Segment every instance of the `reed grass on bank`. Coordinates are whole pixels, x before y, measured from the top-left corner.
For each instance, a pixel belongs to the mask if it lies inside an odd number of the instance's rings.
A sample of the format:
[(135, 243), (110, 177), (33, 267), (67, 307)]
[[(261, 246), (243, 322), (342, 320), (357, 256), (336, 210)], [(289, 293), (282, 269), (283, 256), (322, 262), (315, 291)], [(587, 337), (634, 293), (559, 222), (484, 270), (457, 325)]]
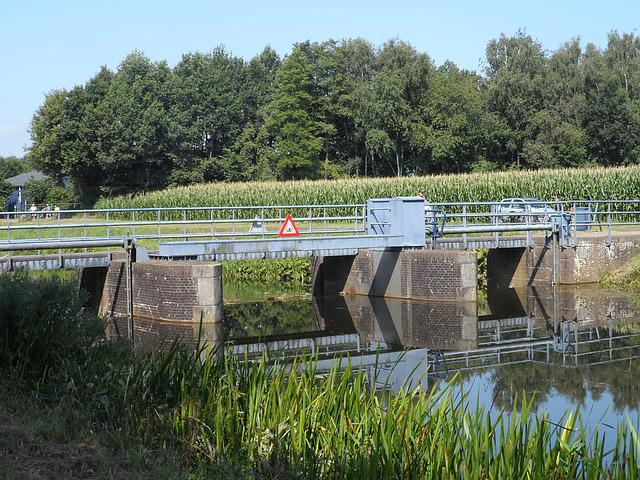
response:
[(636, 291), (640, 292), (640, 256), (639, 256), (632, 259), (624, 266), (614, 271), (603, 274), (600, 280), (600, 284), (607, 287), (612, 287), (628, 291)]
[[(61, 402), (88, 407), (94, 421), (104, 426), (122, 447), (139, 444), (177, 449), (196, 477), (217, 478), (222, 470), (230, 478), (638, 478), (640, 442), (632, 425), (619, 426), (615, 447), (607, 452), (601, 432), (589, 437), (577, 414), (569, 411), (558, 428), (545, 416), (531, 414), (531, 403), (523, 398), (518, 411), (491, 413), (469, 405), (468, 399), (454, 396), (451, 389), (435, 390), (405, 389), (393, 394), (371, 391), (367, 372), (348, 367), (321, 373), (313, 359), (300, 359), (291, 367), (249, 362), (211, 352), (188, 352), (175, 345), (167, 353), (142, 357), (134, 355), (120, 343), (107, 340), (93, 331), (85, 333), (95, 320), (76, 303), (67, 283), (2, 275), (0, 279), (0, 377), (49, 403)], [(25, 304), (31, 301), (52, 305), (52, 314)], [(55, 338), (33, 337), (38, 332), (47, 332)], [(55, 354), (43, 354), (55, 345)], [(55, 331), (62, 324), (66, 332)]]

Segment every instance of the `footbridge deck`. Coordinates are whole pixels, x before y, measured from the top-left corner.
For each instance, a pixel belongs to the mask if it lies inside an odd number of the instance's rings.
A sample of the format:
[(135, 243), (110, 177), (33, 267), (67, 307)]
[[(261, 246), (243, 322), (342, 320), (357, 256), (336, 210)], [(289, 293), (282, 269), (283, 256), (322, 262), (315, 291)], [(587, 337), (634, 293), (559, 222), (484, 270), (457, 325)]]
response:
[[(110, 261), (105, 253), (123, 246), (128, 239), (155, 253), (156, 258), (216, 260), (310, 256), (353, 255), (360, 249), (403, 249), (426, 248), (441, 249), (520, 248), (534, 245), (554, 234), (562, 247), (575, 246), (582, 233), (598, 229), (607, 245), (614, 241), (616, 232), (635, 230), (640, 224), (640, 200), (545, 202), (545, 214), (541, 215), (525, 208), (522, 212), (503, 212), (504, 203), (441, 203), (426, 205), (420, 197), (400, 197), (389, 199), (372, 199), (365, 204), (166, 208), (110, 209), (0, 213), (0, 253), (0, 270), (75, 267), (100, 264)], [(279, 234), (288, 213), (296, 225), (299, 236), (282, 238)], [(38, 254), (38, 259), (25, 259), (24, 251)], [(70, 251), (79, 255), (73, 256), (62, 251)]]

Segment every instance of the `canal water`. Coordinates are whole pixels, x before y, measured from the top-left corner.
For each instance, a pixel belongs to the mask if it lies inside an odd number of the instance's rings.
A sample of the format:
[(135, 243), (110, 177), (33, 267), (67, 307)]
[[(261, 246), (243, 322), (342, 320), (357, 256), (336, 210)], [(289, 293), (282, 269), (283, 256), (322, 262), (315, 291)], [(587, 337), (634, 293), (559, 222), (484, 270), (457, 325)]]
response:
[[(614, 442), (615, 426), (630, 420), (637, 427), (640, 420), (640, 299), (638, 295), (586, 286), (511, 289), (487, 292), (478, 303), (442, 303), (359, 296), (313, 297), (304, 290), (291, 290), (279, 285), (260, 286), (225, 283), (224, 325), (189, 325), (137, 319), (134, 327), (136, 348), (142, 351), (155, 351), (167, 348), (176, 338), (194, 348), (200, 342), (245, 356), (267, 355), (272, 360), (286, 361), (301, 352), (317, 355), (319, 371), (332, 368), (340, 357), (349, 357), (352, 364), (364, 368), (372, 386), (396, 390), (402, 387), (440, 388), (453, 381), (453, 390), (467, 393), (470, 401), (492, 409), (516, 407), (523, 393), (532, 398), (535, 411), (548, 411), (551, 421), (560, 421), (568, 409), (579, 409), (585, 424), (591, 429), (598, 427)], [(126, 334), (126, 321), (111, 322), (109, 330), (113, 335)]]

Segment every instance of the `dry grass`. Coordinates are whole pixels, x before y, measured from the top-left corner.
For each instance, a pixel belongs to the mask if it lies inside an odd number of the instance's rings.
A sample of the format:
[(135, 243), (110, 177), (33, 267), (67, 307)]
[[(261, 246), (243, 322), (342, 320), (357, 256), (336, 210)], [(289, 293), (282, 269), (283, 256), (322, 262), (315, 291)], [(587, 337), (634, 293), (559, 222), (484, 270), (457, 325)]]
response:
[(21, 408), (17, 411), (11, 412), (6, 405), (1, 405), (0, 413), (0, 478), (8, 479), (134, 479), (183, 478), (182, 469), (174, 465), (157, 466), (165, 462), (150, 451), (147, 456), (143, 452), (121, 451), (115, 450), (107, 445), (106, 434), (87, 429), (81, 429), (70, 436), (61, 430), (64, 420), (60, 418), (60, 412), (46, 408), (36, 413), (29, 408)]

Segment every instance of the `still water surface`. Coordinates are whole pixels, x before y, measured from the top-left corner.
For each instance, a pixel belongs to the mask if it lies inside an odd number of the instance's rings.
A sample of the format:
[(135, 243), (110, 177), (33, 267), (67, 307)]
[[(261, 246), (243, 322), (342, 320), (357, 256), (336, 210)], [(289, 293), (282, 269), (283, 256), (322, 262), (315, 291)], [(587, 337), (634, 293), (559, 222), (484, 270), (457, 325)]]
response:
[[(455, 378), (455, 389), (467, 391), (472, 403), (478, 402), (486, 408), (511, 408), (523, 392), (534, 398), (534, 409), (548, 412), (552, 420), (559, 421), (568, 408), (579, 409), (587, 426), (611, 432), (610, 439), (614, 440), (614, 427), (628, 417), (636, 427), (640, 419), (640, 302), (639, 295), (601, 289), (595, 286), (514, 289), (490, 291), (480, 303), (439, 303), (357, 296), (316, 298), (303, 291), (290, 291), (279, 285), (255, 286), (225, 283), (224, 326), (203, 326), (168, 323), (137, 319), (135, 325), (135, 345), (144, 352), (164, 349), (176, 338), (195, 348), (199, 338), (215, 347), (228, 342), (230, 351), (243, 355), (267, 355), (272, 359), (287, 359), (302, 351), (319, 356), (319, 370), (332, 368), (336, 355), (349, 355), (352, 361), (366, 370), (372, 385), (397, 389), (403, 386), (441, 387)], [(126, 332), (126, 323), (118, 321), (111, 324), (112, 333)]]

